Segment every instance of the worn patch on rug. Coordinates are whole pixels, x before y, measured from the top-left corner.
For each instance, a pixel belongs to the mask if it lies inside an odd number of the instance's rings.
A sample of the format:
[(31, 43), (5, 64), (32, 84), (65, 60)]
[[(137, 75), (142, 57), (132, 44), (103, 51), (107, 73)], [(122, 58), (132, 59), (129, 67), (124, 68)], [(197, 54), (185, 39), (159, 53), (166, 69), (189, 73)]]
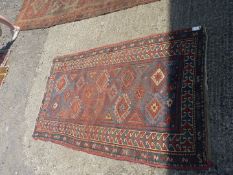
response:
[(21, 30), (26, 30), (31, 29), (51, 27), (51, 26), (64, 23), (71, 22), (97, 16), (125, 9), (139, 5), (145, 4), (157, 1), (159, 0), (126, 0), (128, 1), (122, 0), (97, 0), (99, 1), (91, 0), (24, 0), (23, 6), (19, 15), (17, 19), (17, 23), (21, 28)]
[(33, 136), (36, 139), (51, 141), (74, 149), (97, 155), (120, 160), (125, 160), (145, 164), (152, 166), (179, 169), (207, 169), (210, 165), (207, 148), (207, 134), (205, 102), (205, 33), (201, 30), (186, 29), (179, 31), (145, 37), (143, 38), (81, 52), (76, 54), (67, 55), (55, 58), (48, 82), (46, 91)]

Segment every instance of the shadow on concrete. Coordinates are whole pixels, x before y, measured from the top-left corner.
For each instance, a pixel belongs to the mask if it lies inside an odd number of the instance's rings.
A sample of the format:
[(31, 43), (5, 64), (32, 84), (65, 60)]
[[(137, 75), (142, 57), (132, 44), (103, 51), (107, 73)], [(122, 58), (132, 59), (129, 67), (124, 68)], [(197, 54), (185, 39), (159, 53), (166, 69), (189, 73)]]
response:
[(223, 175), (233, 174), (233, 158), (232, 154), (233, 146), (233, 122), (232, 118), (233, 94), (233, 38), (233, 0), (172, 0), (170, 3), (170, 26), (171, 30), (174, 30), (196, 26), (203, 26), (206, 28), (208, 37), (207, 48), (207, 62), (208, 86), (208, 124), (209, 134), (208, 132), (209, 142), (210, 158), (214, 163), (214, 167), (208, 171), (192, 171), (187, 172), (181, 171), (179, 172), (171, 170), (168, 171), (167, 175), (180, 174), (225, 174)]

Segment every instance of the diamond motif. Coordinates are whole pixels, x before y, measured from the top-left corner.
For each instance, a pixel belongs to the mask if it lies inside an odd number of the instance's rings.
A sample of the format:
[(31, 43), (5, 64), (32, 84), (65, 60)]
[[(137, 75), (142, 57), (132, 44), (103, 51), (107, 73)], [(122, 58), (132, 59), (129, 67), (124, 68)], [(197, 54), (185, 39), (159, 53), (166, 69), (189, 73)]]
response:
[(64, 97), (65, 101), (67, 101), (71, 98), (72, 94), (71, 90), (68, 90), (64, 92)]
[(81, 111), (81, 106), (80, 99), (77, 97), (76, 97), (70, 102), (70, 106), (71, 118), (75, 118)]
[(101, 93), (102, 92), (106, 89), (109, 83), (109, 79), (110, 77), (107, 71), (104, 71), (99, 77), (96, 82), (98, 91)]
[(157, 116), (160, 111), (161, 107), (161, 106), (157, 99), (153, 99), (146, 107), (149, 114), (153, 119), (157, 119)]
[(68, 82), (67, 76), (65, 75), (64, 75), (60, 77), (56, 83), (56, 88), (57, 92), (61, 93), (66, 87)]
[(125, 95), (119, 97), (116, 102), (114, 110), (114, 115), (115, 113), (116, 117), (117, 122), (122, 123), (126, 118), (129, 114), (131, 109), (131, 102), (127, 94), (123, 94)]
[(95, 89), (94, 87), (89, 85), (90, 86), (85, 86), (83, 92), (83, 98), (86, 100), (92, 100), (96, 94)]
[(151, 77), (151, 78), (157, 87), (158, 86), (159, 86), (163, 80), (164, 80), (165, 76), (162, 70), (160, 69), (162, 68), (158, 68), (155, 72)]
[(131, 68), (128, 69), (122, 72), (121, 79), (123, 85), (123, 89), (124, 88), (126, 89), (130, 87), (133, 82), (135, 78), (135, 73), (133, 69)]
[(76, 91), (78, 91), (85, 85), (85, 81), (83, 76), (76, 82), (75, 86), (77, 87), (75, 87)]

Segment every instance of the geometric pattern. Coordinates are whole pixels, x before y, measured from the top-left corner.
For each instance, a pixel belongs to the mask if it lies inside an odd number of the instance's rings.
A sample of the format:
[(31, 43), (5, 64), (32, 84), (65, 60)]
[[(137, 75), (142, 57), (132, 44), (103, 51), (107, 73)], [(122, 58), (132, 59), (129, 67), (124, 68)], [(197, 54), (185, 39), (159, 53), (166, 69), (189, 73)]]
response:
[(79, 98), (77, 97), (75, 97), (72, 101), (71, 99), (70, 105), (70, 109), (71, 109), (70, 113), (70, 117), (73, 118), (74, 118), (78, 117), (81, 111), (81, 103)]
[(153, 99), (146, 107), (147, 110), (150, 116), (154, 119), (156, 119), (158, 115), (158, 113), (159, 113), (161, 109), (161, 105), (158, 101), (157, 99)]
[(160, 63), (156, 65), (155, 66), (152, 72), (151, 73), (151, 78), (150, 76), (151, 82), (151, 86), (153, 87), (154, 91), (155, 92), (162, 91), (167, 87), (166, 82), (167, 84), (167, 78), (166, 80), (167, 75), (166, 73), (170, 71), (168, 70), (166, 70), (166, 65), (165, 67), (163, 63)]
[(96, 82), (97, 87), (100, 93), (104, 91), (108, 85), (109, 77), (108, 72), (106, 71), (102, 73), (99, 77)]
[(56, 87), (55, 87), (58, 93), (59, 92), (60, 93), (64, 91), (62, 90), (65, 90), (67, 86), (68, 81), (66, 75), (62, 75), (58, 80), (56, 84)]
[(130, 112), (131, 107), (131, 103), (129, 98), (127, 94), (123, 94), (123, 96), (121, 96), (118, 98), (114, 107), (114, 113), (116, 116), (117, 123), (118, 122), (120, 123), (124, 121), (129, 114)]
[(158, 0), (127, 0), (127, 3), (123, 1), (115, 0), (100, 0), (96, 1), (90, 0), (24, 0), (23, 6), (21, 10), (20, 14), (17, 19), (17, 23), (21, 28), (23, 30), (50, 27), (54, 25), (66, 23), (93, 17), (120, 10), (133, 7), (138, 5), (145, 4), (157, 1)]
[(123, 70), (121, 74), (121, 81), (123, 89), (127, 89), (130, 88), (135, 78), (135, 73), (133, 69), (132, 68), (128, 68), (128, 69)]
[(156, 86), (160, 85), (163, 80), (164, 80), (165, 76), (163, 72), (159, 67), (155, 72), (151, 77), (151, 78), (154, 82)]
[(47, 88), (37, 120), (33, 137), (37, 139), (49, 141), (92, 154), (119, 160), (125, 160), (157, 167), (162, 167), (178, 169), (208, 169), (211, 165), (208, 156), (207, 134), (205, 100), (205, 79), (204, 75), (205, 61), (205, 34), (202, 30), (194, 31), (188, 29), (156, 35), (90, 50), (74, 54), (61, 56), (54, 59), (52, 70), (47, 84)]

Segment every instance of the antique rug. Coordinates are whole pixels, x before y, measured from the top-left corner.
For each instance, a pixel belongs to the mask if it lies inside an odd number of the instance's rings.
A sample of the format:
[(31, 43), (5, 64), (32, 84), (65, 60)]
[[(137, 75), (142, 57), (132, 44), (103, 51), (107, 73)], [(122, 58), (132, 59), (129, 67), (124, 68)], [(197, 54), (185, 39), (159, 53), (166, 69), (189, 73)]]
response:
[(150, 36), (90, 50), (78, 53), (55, 58), (49, 79), (47, 84), (47, 88), (37, 120), (33, 138), (48, 141), (78, 150), (97, 155), (114, 159), (131, 161), (157, 167), (180, 169), (207, 169), (211, 166), (208, 154), (207, 127), (205, 93), (205, 32), (201, 29), (194, 28), (162, 34)]
[(23, 30), (33, 29), (40, 28), (44, 28), (59, 24), (61, 24), (74, 21), (97, 16), (116, 11), (132, 7), (139, 5), (153, 2), (158, 0), (98, 0), (24, 0), (23, 6), (19, 15), (17, 19), (17, 23), (21, 28)]

